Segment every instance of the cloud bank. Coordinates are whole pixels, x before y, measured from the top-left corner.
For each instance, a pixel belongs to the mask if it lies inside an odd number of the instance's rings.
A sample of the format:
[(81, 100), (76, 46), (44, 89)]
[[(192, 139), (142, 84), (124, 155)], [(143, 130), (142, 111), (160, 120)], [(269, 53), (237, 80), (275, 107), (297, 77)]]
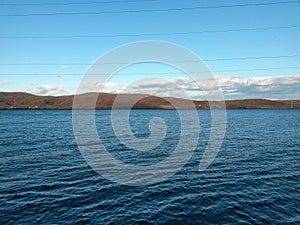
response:
[[(87, 81), (83, 84), (85, 92), (94, 92), (99, 91), (111, 93), (135, 93), (148, 94), (166, 97), (183, 97), (198, 100), (202, 100), (207, 98), (214, 99), (217, 90), (221, 90), (225, 99), (247, 99), (254, 98), (277, 99), (300, 99), (300, 75), (288, 76), (269, 76), (261, 77), (245, 78), (238, 76), (224, 76), (218, 75), (213, 78), (196, 78), (196, 80), (186, 77), (178, 77), (168, 80), (160, 78), (150, 79), (145, 79), (128, 85), (123, 83), (111, 82), (104, 83), (100, 81)], [(62, 95), (71, 93), (71, 90), (66, 90), (63, 85), (38, 85), (36, 84), (25, 91), (39, 95)], [(10, 82), (6, 81), (1, 83), (2, 86), (10, 83)]]
[(273, 77), (269, 76), (265, 77), (257, 77), (245, 79), (239, 76), (229, 77), (221, 76), (215, 76), (215, 80), (211, 78), (198, 78), (194, 80), (190, 78), (182, 77), (174, 78), (168, 81), (159, 79), (155, 79), (150, 81), (140, 82), (119, 90), (119, 92), (136, 93), (144, 93), (161, 96), (181, 96), (183, 92), (191, 99), (204, 99), (207, 97), (214, 98), (216, 95), (216, 90), (220, 89), (223, 93), (225, 99), (238, 99), (255, 98), (278, 99), (300, 99), (300, 75), (290, 76), (281, 76)]

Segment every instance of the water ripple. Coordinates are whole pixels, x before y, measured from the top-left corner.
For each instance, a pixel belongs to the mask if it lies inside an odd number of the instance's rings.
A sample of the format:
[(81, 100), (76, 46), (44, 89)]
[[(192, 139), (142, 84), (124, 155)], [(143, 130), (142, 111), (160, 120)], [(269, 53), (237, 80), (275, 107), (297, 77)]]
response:
[[(25, 111), (0, 111), (0, 147), (1, 151), (0, 164), (0, 224), (239, 224), (300, 224), (300, 202), (300, 138), (299, 134), (300, 110), (228, 110), (228, 128), (222, 148), (214, 163), (204, 172), (198, 172), (199, 159), (208, 140), (207, 130), (209, 126), (209, 111), (199, 111), (203, 129), (197, 150), (186, 166), (169, 180), (165, 182), (145, 187), (129, 187), (110, 182), (99, 175), (86, 164), (76, 145), (72, 131), (71, 111)], [(171, 152), (167, 149), (162, 155), (154, 151), (147, 155), (148, 159), (143, 159), (144, 155), (137, 155), (118, 143), (111, 128), (107, 127), (104, 131), (103, 141), (109, 146), (114, 147), (111, 153), (132, 164), (147, 165), (162, 159)], [(170, 148), (176, 145), (178, 135), (172, 131), (164, 144), (164, 148)], [(106, 124), (111, 111), (99, 111), (98, 124)], [(150, 120), (151, 111), (140, 111), (140, 119)], [(158, 112), (172, 122), (173, 110)], [(146, 133), (138, 127), (133, 127), (138, 136), (145, 137)]]

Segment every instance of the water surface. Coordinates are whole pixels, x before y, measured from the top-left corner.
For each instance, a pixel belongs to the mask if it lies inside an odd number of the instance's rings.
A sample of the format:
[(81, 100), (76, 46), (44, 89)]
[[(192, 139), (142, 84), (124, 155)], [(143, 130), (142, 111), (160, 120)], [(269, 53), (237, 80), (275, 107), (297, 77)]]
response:
[[(197, 149), (189, 162), (168, 181), (144, 187), (133, 187), (121, 185), (107, 180), (90, 168), (83, 158), (76, 144), (72, 128), (72, 112), (68, 110), (0, 110), (0, 224), (143, 224), (147, 223), (164, 224), (233, 224), (241, 223), (248, 224), (278, 223), (293, 224), (300, 224), (300, 131), (300, 110), (227, 110), (227, 131), (222, 147), (214, 163), (204, 172), (198, 172), (199, 160), (207, 143), (210, 124), (210, 113), (207, 109), (199, 111), (199, 118), (201, 122), (201, 132)], [(144, 154), (127, 149), (116, 138), (110, 125), (110, 110), (96, 111), (98, 131), (113, 156), (125, 162), (142, 166), (158, 162), (171, 154), (178, 141), (180, 126), (178, 115), (175, 110), (134, 110), (130, 117), (133, 133), (138, 137), (145, 137), (149, 136), (148, 121), (154, 116), (159, 116), (165, 119), (168, 126), (167, 137), (158, 148)]]

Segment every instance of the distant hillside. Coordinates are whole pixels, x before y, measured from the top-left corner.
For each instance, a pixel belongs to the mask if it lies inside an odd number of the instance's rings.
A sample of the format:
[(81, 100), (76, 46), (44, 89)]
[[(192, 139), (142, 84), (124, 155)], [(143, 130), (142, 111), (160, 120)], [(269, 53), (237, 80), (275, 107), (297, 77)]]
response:
[[(73, 95), (63, 96), (38, 96), (21, 92), (0, 92), (0, 109), (71, 109), (73, 102)], [(166, 98), (164, 99), (159, 97), (139, 94), (118, 94), (119, 101), (118, 108), (130, 108), (130, 103), (138, 98), (143, 98), (134, 105), (133, 108), (138, 109), (170, 109), (174, 108), (169, 101), (177, 102), (175, 104), (181, 108), (189, 108), (188, 100), (177, 98)], [(226, 101), (226, 108), (233, 109), (280, 108), (300, 108), (300, 101), (282, 101), (274, 101), (263, 99), (246, 99), (244, 100), (230, 100)], [(100, 93), (96, 105), (96, 109), (111, 109), (117, 95), (116, 94)], [(199, 109), (206, 109), (210, 107), (207, 101), (194, 101), (195, 107)], [(222, 104), (216, 101), (211, 103), (211, 108), (223, 108)], [(98, 95), (98, 93), (87, 93), (82, 95), (88, 103), (90, 97), (93, 95)]]
[(293, 105), (294, 104), (300, 104), (300, 100), (284, 100), (280, 102), (285, 102), (285, 103)]

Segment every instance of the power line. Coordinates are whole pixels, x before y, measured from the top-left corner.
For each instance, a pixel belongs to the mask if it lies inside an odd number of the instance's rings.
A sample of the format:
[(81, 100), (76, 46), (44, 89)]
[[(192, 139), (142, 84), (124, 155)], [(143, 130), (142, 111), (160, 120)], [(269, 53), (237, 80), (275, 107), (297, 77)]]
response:
[[(84, 62), (68, 63), (46, 63), (44, 62), (38, 63), (34, 62), (36, 63), (0, 63), (0, 66), (65, 66), (70, 65), (70, 66), (74, 65), (79, 66), (100, 65), (115, 64), (123, 64), (126, 62), (116, 62), (102, 63), (96, 64), (98, 63), (88, 63)], [(206, 62), (211, 61), (232, 61), (247, 60), (251, 60), (270, 59), (291, 58), (293, 58), (300, 57), (300, 53), (296, 55), (287, 55), (273, 56), (269, 56), (239, 57), (226, 58), (206, 59), (201, 59)], [(177, 63), (178, 63), (199, 62), (196, 60), (180, 60), (176, 61), (172, 61), (170, 62)]]
[(156, 2), (161, 0), (126, 0), (128, 1), (120, 0), (114, 0), (112, 1), (93, 1), (87, 2), (89, 1), (83, 2), (67, 2), (69, 3), (64, 2), (60, 2), (52, 3), (54, 2), (38, 3), (0, 3), (0, 6), (60, 6), (79, 5), (85, 5), (100, 4), (104, 4), (123, 3), (133, 3), (152, 2)]
[[(226, 72), (243, 72), (247, 71), (248, 72), (253, 71), (257, 71), (276, 70), (295, 69), (300, 69), (300, 67), (298, 66), (296, 67), (279, 67), (263, 68), (259, 68), (239, 69), (220, 70), (216, 70), (208, 71), (210, 70), (202, 71), (198, 71), (190, 72), (191, 74), (195, 74), (211, 72), (215, 73)], [(19, 75), (34, 75), (41, 76), (39, 75), (48, 76), (56, 75), (65, 76), (80, 76), (85, 75), (82, 73), (71, 73), (67, 74), (55, 73), (45, 73), (41, 74), (37, 73), (36, 74), (22, 73), (17, 73), (11, 74), (5, 73), (1, 73), (0, 75), (18, 76)], [(118, 73), (117, 75), (143, 75), (163, 75), (176, 74), (180, 74), (184, 73), (169, 71), (171, 72), (158, 72), (146, 73), (142, 72), (138, 73)], [(108, 75), (106, 74), (94, 74), (95, 76)], [(89, 74), (92, 75), (94, 75), (93, 74)]]
[(281, 67), (261, 68), (245, 69), (238, 69), (222, 70), (215, 70), (211, 72), (244, 72), (249, 71), (247, 72), (254, 71), (258, 71), (273, 70), (278, 70), (293, 69), (300, 69), (300, 67), (299, 66), (295, 67)]
[(100, 35), (49, 35), (45, 36), (35, 35), (22, 36), (12, 35), (8, 35), (0, 36), (0, 39), (58, 39), (79, 38), (108, 38), (127, 37), (131, 37), (152, 36), (162, 36), (183, 35), (193, 35), (197, 34), (214, 33), (223, 33), (234, 32), (251, 31), (266, 30), (270, 30), (287, 29), (300, 28), (300, 25), (292, 25), (290, 26), (281, 26), (265, 27), (247, 28), (216, 30), (208, 30), (198, 31), (176, 32), (172, 32), (150, 33), (146, 33), (126, 34), (122, 34)]
[(133, 13), (141, 13), (162, 12), (180, 11), (193, 10), (200, 10), (215, 9), (226, 8), (247, 7), (266, 6), (279, 5), (295, 3), (299, 3), (299, 0), (295, 0), (293, 1), (269, 2), (263, 3), (256, 3), (240, 4), (228, 5), (208, 6), (204, 6), (184, 7), (176, 8), (154, 9), (147, 9), (129, 10), (111, 11), (89, 12), (83, 12), (85, 11), (77, 12), (60, 12), (42, 13), (38, 13), (16, 14), (0, 14), (0, 17), (19, 17), (40, 16), (64, 16), (85, 15), (93, 15), (112, 14)]
[(280, 56), (266, 56), (250, 57), (241, 57), (227, 58), (211, 59), (203, 59), (203, 61), (225, 61), (242, 60), (249, 60), (266, 59), (270, 59), (287, 58), (291, 58), (300, 57), (300, 55), (282, 55)]

